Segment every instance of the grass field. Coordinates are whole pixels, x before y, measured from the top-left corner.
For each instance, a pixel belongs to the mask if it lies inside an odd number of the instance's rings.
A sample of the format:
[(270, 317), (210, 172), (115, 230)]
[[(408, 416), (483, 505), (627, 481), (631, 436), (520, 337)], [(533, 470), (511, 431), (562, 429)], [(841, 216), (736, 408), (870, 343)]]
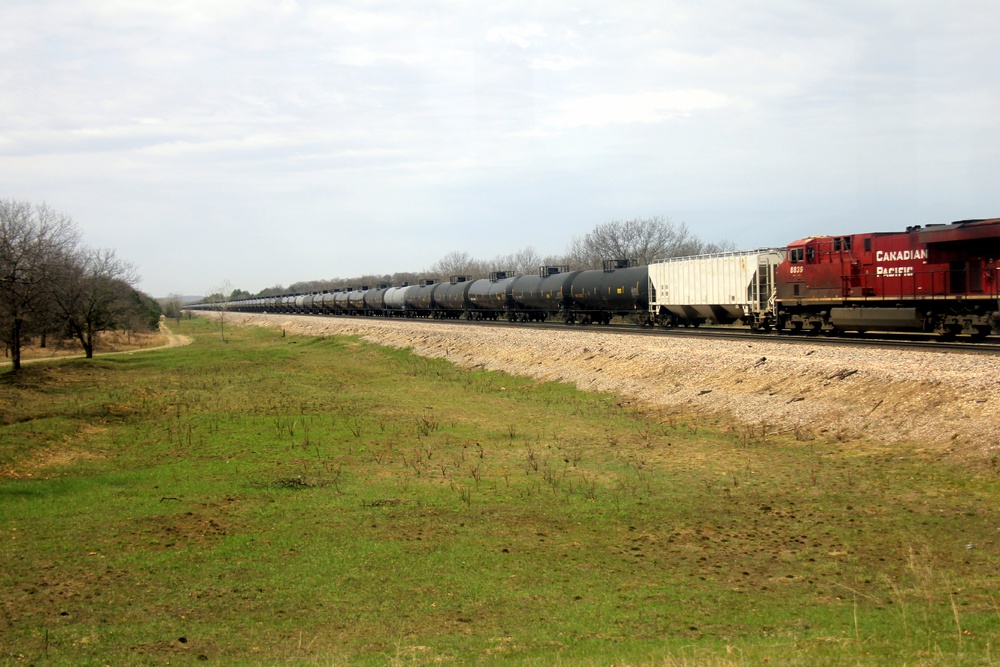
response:
[(956, 462), (924, 452), (869, 443), (810, 440), (678, 414), (660, 414), (620, 399), (488, 372), (473, 372), (349, 338), (299, 339), (260, 329), (228, 329), (226, 344), (210, 323), (195, 319), (175, 329), (196, 339), (195, 345), (139, 355), (37, 364), (0, 377), (0, 659), (6, 664), (299, 664), (758, 665), (989, 665), (1000, 651), (999, 471), (995, 461)]

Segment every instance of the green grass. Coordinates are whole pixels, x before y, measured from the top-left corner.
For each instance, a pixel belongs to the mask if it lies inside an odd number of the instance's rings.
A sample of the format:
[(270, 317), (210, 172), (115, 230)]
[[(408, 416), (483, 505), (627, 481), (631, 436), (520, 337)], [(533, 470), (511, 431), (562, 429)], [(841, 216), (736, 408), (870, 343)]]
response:
[(286, 338), (270, 330), (228, 329), (225, 344), (209, 323), (195, 319), (178, 330), (197, 339), (193, 346), (138, 355), (36, 364), (0, 378), (0, 660), (10, 664), (276, 664), (470, 664), (699, 665), (992, 664), (1000, 629), (998, 472), (991, 461), (958, 463), (911, 449), (779, 436), (686, 415), (654, 413), (610, 396), (488, 372), (470, 371), (348, 338)]

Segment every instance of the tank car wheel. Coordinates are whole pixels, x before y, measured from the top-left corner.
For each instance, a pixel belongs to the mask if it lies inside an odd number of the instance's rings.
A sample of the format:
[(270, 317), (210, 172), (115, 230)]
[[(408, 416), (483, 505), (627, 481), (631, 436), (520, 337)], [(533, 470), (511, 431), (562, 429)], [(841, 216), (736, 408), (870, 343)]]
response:
[(975, 331), (972, 335), (972, 339), (975, 341), (980, 341), (985, 339), (992, 331), (992, 327), (988, 325), (978, 325), (974, 327)]

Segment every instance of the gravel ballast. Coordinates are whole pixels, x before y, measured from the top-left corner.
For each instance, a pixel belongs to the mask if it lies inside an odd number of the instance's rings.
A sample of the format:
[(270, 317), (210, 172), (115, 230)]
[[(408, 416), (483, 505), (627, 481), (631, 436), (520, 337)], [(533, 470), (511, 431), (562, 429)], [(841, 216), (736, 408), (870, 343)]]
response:
[(908, 351), (767, 341), (724, 341), (674, 336), (638, 336), (570, 326), (565, 332), (512, 327), (461, 326), (431, 321), (226, 313), (227, 325), (268, 326), (307, 336), (356, 335), (377, 344), (410, 349), (421, 356), (444, 358), (461, 367), (494, 370), (549, 381), (571, 382), (582, 390), (611, 392), (664, 410), (733, 418), (736, 425), (760, 432), (787, 432), (913, 446), (975, 457), (992, 457), (1000, 451), (1000, 377), (995, 356), (927, 351)]

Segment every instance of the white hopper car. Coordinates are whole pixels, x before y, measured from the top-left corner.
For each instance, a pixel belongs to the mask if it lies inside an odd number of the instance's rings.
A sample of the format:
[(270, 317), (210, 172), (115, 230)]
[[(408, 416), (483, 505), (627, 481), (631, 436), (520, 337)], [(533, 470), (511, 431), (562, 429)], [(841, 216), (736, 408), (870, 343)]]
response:
[(785, 258), (785, 248), (763, 248), (757, 250), (721, 253), (659, 260), (649, 265), (649, 307), (653, 320), (666, 326), (698, 326), (702, 324), (729, 324), (738, 322), (756, 329), (768, 330), (775, 325), (775, 269)]

